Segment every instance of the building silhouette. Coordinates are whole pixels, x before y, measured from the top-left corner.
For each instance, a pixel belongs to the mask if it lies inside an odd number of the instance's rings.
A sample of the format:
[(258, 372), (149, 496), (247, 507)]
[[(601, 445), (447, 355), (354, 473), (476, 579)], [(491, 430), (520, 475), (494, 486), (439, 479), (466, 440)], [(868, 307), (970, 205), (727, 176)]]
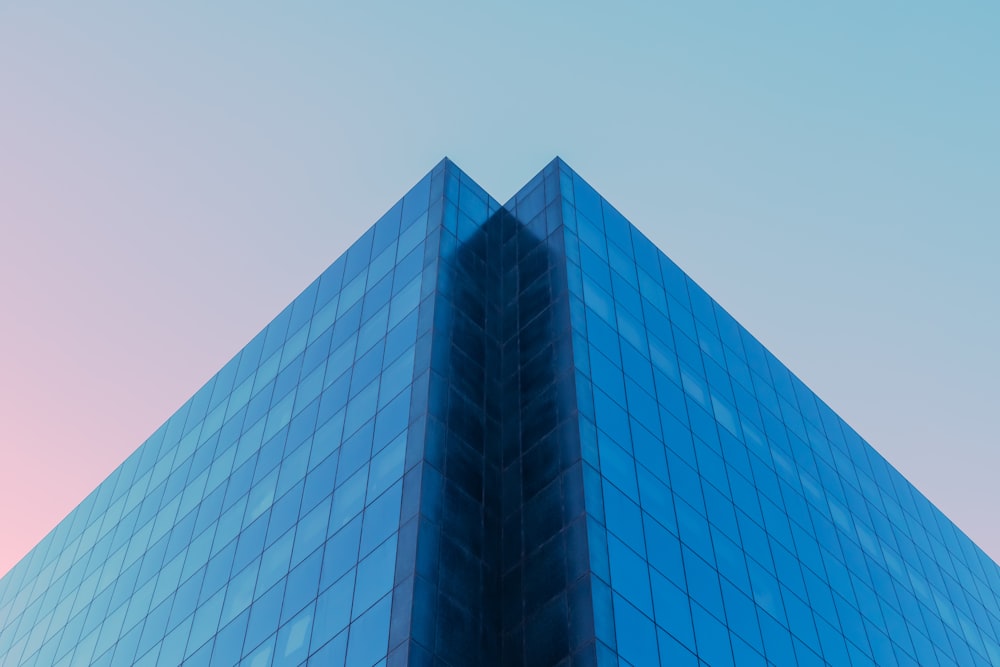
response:
[(251, 341), (0, 581), (0, 665), (203, 665), (448, 665), (711, 665), (1000, 665), (1000, 569), (748, 332), (564, 163), (556, 158), (503, 207), (448, 160), (442, 161)]

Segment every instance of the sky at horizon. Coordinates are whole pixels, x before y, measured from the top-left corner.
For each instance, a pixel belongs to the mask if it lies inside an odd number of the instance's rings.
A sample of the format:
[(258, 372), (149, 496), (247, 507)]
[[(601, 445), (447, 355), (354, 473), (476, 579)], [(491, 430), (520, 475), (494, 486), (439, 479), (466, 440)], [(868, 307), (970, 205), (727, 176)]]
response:
[(0, 575), (6, 572), (300, 291), (445, 154), (502, 202), (556, 154), (563, 158), (741, 322), (993, 558), (1000, 559), (998, 443), (995, 421), (1000, 402), (1000, 76), (1000, 5), (848, 1), (827, 7), (773, 0), (761, 3), (454, 3), (432, 0), (427, 3), (305, 3), (275, 7), (179, 2), (157, 8), (109, 1), (95, 6), (0, 3), (0, 496)]

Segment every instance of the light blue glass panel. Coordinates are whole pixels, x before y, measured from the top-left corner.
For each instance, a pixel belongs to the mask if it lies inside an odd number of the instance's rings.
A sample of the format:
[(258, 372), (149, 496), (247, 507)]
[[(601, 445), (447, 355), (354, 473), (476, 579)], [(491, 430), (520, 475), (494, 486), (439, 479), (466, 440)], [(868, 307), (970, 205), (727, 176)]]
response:
[[(314, 651), (336, 652), (331, 629), (317, 626), (316, 617), (329, 618), (331, 596), (346, 589), (347, 619), (357, 618), (350, 651), (373, 663), (388, 652), (388, 592), (392, 589), (411, 392), (407, 389), (428, 361), (415, 356), (425, 240), (441, 221), (430, 218), (430, 180), (443, 177), (443, 162), (286, 308), (0, 582), (0, 664), (197, 664), (230, 665), (299, 664)], [(354, 588), (330, 587), (326, 572), (352, 572), (358, 570), (358, 613), (350, 614)], [(362, 614), (380, 598), (383, 606)]]

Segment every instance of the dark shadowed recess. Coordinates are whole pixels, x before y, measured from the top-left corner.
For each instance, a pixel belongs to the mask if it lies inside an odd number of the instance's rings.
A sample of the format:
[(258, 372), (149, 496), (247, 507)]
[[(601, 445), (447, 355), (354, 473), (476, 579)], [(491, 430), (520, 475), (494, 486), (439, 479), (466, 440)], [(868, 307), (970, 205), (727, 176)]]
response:
[(449, 253), (442, 253), (434, 325), (436, 336), (431, 363), (430, 398), (422, 476), (410, 651), (409, 665), (581, 665), (593, 663), (593, 621), (565, 263), (557, 260), (563, 249), (558, 206), (546, 207), (542, 174), (505, 208), (492, 215), (479, 230)]

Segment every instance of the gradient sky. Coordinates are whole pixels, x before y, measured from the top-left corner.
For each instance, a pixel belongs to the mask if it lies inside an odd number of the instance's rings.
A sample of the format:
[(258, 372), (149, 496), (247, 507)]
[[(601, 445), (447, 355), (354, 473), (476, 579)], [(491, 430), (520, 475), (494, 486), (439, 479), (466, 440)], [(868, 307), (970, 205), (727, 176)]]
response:
[(736, 317), (995, 559), (1000, 558), (997, 416), (1000, 410), (1000, 4), (993, 2), (682, 3), (392, 2), (202, 3), (12, 3), (0, 1), (0, 571), (5, 572), (441, 157), (447, 155), (501, 201), (559, 154)]

